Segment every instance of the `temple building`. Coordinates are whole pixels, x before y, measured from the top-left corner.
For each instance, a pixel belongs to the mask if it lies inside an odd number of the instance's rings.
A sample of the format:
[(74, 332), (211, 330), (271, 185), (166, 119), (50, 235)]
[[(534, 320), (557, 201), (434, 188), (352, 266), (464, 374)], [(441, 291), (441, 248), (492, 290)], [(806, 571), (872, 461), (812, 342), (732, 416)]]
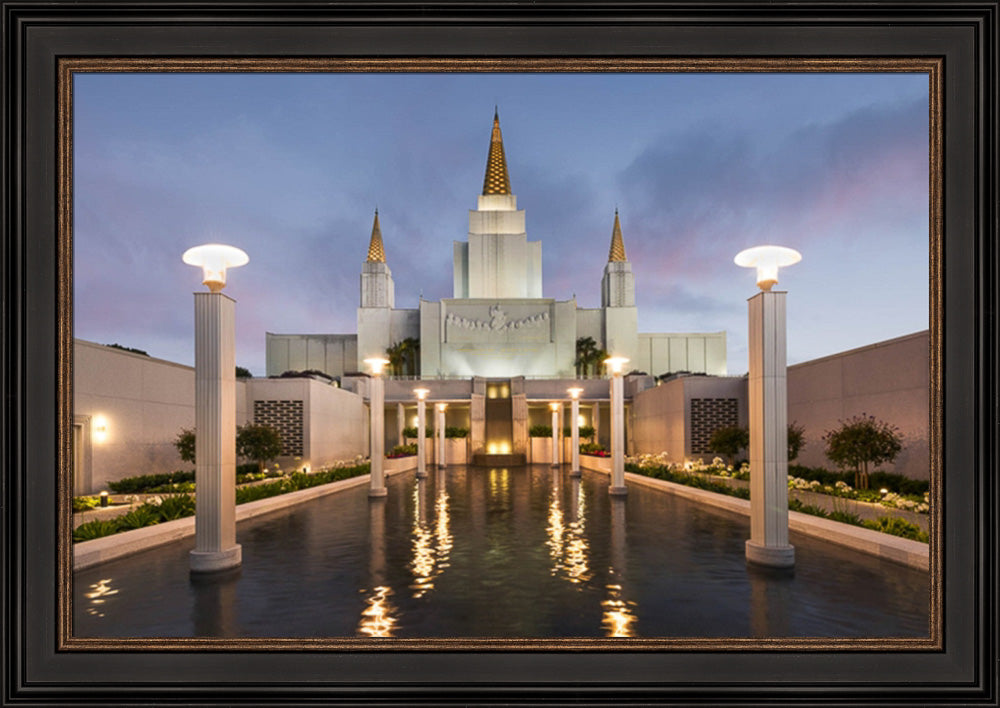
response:
[(630, 359), (629, 369), (655, 376), (678, 371), (726, 376), (726, 333), (639, 333), (635, 279), (627, 255), (619, 214), (615, 211), (609, 252), (600, 284), (601, 307), (579, 308), (575, 300), (544, 296), (541, 241), (529, 241), (525, 210), (517, 208), (517, 197), (511, 189), (499, 119), (495, 112), (482, 191), (470, 213), (467, 239), (453, 242), (453, 296), (439, 301), (421, 300), (415, 309), (396, 308), (394, 283), (376, 210), (366, 259), (362, 266), (356, 334), (267, 334), (267, 375), (274, 376), (290, 370), (318, 370), (334, 377), (365, 371), (364, 359), (382, 356), (402, 342), (409, 342), (413, 364), (403, 373), (429, 380), (481, 377), (576, 378), (580, 373), (578, 343)]

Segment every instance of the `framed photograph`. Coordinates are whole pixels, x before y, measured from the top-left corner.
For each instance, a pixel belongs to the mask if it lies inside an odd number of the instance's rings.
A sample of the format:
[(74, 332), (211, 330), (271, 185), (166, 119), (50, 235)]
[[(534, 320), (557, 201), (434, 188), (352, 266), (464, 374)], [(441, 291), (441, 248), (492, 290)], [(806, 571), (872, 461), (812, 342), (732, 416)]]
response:
[[(907, 8), (892, 4), (761, 6), (457, 6), (54, 4), (5, 2), (4, 460), (5, 704), (635, 703), (871, 702), (996, 704), (996, 329), (996, 4)], [(198, 437), (197, 473), (141, 486), (122, 471), (195, 460), (195, 434), (235, 419), (242, 467)], [(786, 355), (760, 344), (785, 333), (785, 292), (789, 288), (787, 411), (772, 413), (759, 381)], [(832, 410), (845, 437), (855, 424), (888, 441), (866, 457), (835, 450)], [(768, 460), (763, 430), (778, 430), (801, 479)], [(159, 550), (127, 556), (109, 528), (145, 528), (128, 536)], [(239, 506), (210, 484), (239, 472)], [(855, 478), (817, 472), (823, 450)], [(232, 390), (238, 403), (211, 409), (210, 392)], [(728, 446), (716, 434), (750, 428), (747, 440)], [(198, 521), (181, 508), (198, 481)], [(246, 248), (229, 253), (191, 248), (211, 241)], [(273, 449), (251, 437), (254, 428), (276, 433)], [(836, 406), (818, 389), (838, 387)]]

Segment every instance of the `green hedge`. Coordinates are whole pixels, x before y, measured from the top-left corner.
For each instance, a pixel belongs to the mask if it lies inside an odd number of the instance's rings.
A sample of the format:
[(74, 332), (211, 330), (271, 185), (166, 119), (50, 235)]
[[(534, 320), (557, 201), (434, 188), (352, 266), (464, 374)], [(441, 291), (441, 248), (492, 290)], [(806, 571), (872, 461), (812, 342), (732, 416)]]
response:
[[(185, 470), (171, 473), (144, 475), (129, 477), (108, 483), (108, 487), (113, 493), (122, 494), (190, 492), (194, 490), (195, 470)], [(259, 471), (259, 466), (255, 463), (237, 464), (236, 471), (236, 483), (241, 484), (245, 482), (268, 477), (281, 476), (280, 472), (266, 471), (262, 477)]]
[[(86, 541), (121, 532), (193, 515), (195, 511), (195, 498), (188, 494), (165, 496), (159, 504), (149, 500), (115, 519), (91, 521), (80, 525), (73, 532), (73, 542)], [(241, 504), (367, 474), (371, 470), (368, 462), (356, 466), (324, 470), (311, 474), (297, 472), (281, 480), (236, 489), (236, 503)]]

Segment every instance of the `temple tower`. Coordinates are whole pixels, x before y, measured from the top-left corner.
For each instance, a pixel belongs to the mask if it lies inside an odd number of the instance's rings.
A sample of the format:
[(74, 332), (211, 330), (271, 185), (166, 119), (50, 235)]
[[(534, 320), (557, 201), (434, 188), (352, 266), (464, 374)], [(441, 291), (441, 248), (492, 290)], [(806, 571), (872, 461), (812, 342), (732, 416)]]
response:
[(366, 262), (363, 263), (360, 281), (360, 305), (358, 309), (357, 322), (358, 326), (357, 371), (365, 371), (364, 359), (384, 355), (387, 348), (392, 344), (391, 337), (392, 312), (394, 305), (394, 285), (390, 269), (387, 265), (377, 209), (376, 208)]
[(469, 230), (467, 242), (454, 242), (454, 298), (542, 298), (541, 243), (527, 241), (524, 210), (517, 210), (517, 198), (511, 191), (498, 115), (495, 111), (482, 194), (478, 198), (477, 209), (469, 211)]
[(635, 287), (631, 263), (627, 259), (618, 211), (616, 208), (608, 261), (605, 267), (601, 285), (604, 332), (604, 347), (609, 354), (626, 357), (635, 362), (638, 354), (637, 311), (635, 304)]

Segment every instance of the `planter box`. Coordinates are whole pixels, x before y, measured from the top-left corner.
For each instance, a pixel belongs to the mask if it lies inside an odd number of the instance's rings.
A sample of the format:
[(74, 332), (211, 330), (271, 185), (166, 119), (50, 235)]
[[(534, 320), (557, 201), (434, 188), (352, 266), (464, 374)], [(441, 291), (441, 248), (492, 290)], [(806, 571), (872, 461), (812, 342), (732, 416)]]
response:
[(550, 437), (531, 437), (529, 440), (530, 455), (529, 462), (535, 464), (552, 464), (552, 441)]
[[(425, 438), (425, 448), (426, 464), (430, 465), (436, 462), (435, 456), (436, 438), (434, 437)], [(418, 444), (418, 438), (405, 438), (406, 444)], [(417, 460), (415, 456), (413, 460)]]
[(387, 474), (395, 474), (414, 469), (417, 467), (417, 455), (395, 458), (388, 458), (384, 460), (383, 470)]
[(466, 464), (468, 461), (467, 449), (468, 451), (468, 438), (446, 438), (445, 442), (446, 446), (446, 464), (450, 465), (455, 464)]
[(581, 468), (604, 473), (611, 474), (611, 457), (601, 457), (585, 454), (580, 454), (580, 462)]

